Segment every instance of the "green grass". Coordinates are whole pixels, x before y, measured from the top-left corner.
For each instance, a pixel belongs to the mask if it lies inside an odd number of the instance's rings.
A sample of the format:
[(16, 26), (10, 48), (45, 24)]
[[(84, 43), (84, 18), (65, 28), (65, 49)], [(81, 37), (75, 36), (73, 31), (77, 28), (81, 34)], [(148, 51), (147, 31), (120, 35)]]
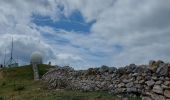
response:
[[(25, 66), (10, 68), (5, 68), (2, 70), (4, 75), (5, 80), (6, 79), (19, 80), (32, 80), (33, 78), (33, 73), (31, 65), (27, 65)], [(51, 67), (48, 66), (48, 65), (40, 64), (42, 65), (38, 65), (40, 77), (45, 73), (46, 73), (49, 68), (53, 68)]]
[[(46, 87), (45, 83), (44, 83), (41, 81), (33, 81), (33, 74), (32, 69), (30, 65), (25, 66), (12, 68), (10, 68), (0, 69), (0, 100), (122, 100), (122, 99), (107, 93), (108, 92), (83, 92), (77, 91), (59, 90), (48, 90)], [(50, 67), (46, 65), (39, 65), (39, 68), (40, 78), (45, 72), (46, 74), (47, 70), (52, 67)], [(130, 100), (139, 100), (141, 99), (131, 97)]]

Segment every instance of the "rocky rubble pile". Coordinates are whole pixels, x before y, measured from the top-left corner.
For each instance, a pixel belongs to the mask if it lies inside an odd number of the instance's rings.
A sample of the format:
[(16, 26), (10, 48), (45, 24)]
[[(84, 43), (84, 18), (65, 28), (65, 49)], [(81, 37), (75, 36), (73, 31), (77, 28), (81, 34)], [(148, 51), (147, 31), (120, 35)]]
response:
[(140, 65), (138, 66), (134, 64), (117, 69), (118, 68), (103, 66), (99, 68), (90, 68), (87, 70), (74, 70), (74, 69), (67, 66), (68, 67), (59, 67), (48, 72), (44, 75), (42, 79), (48, 83), (50, 89), (61, 88), (74, 90), (89, 91), (108, 91), (109, 93), (116, 94), (132, 94), (139, 95), (141, 96), (143, 100), (170, 100), (170, 64), (159, 60), (160, 61), (151, 61), (150, 60), (149, 65)]

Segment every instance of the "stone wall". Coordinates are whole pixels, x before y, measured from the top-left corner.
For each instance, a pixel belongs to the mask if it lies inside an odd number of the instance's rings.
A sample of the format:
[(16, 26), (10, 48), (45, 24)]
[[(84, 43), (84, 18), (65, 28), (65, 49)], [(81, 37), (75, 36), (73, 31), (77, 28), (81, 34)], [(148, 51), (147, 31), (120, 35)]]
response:
[(90, 68), (87, 70), (79, 70), (77, 71), (72, 68), (68, 67), (58, 67), (54, 69), (50, 70), (50, 71), (43, 75), (42, 79), (46, 82), (48, 83), (48, 87), (51, 89), (61, 88), (74, 90), (87, 91), (108, 91), (109, 93), (116, 94), (126, 94), (131, 95), (129, 94), (137, 95), (141, 96), (143, 100), (153, 100), (151, 99), (158, 100), (170, 100), (170, 64), (159, 60), (160, 61), (150, 61), (148, 65), (139, 65), (131, 64), (128, 66), (123, 67), (118, 69), (113, 67), (101, 66), (103, 67), (97, 68)]

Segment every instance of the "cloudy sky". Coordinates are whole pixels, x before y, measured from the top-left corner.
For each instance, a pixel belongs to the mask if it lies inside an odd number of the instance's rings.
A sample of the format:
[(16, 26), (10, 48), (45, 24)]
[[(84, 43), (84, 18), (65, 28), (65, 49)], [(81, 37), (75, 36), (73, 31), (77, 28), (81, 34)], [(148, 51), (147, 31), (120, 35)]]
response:
[(14, 37), (14, 58), (18, 60), (19, 63), (24, 64), (29, 64), (31, 52), (40, 51), (43, 55), (45, 64), (50, 61), (54, 64), (63, 65), (70, 65), (77, 69), (92, 67), (103, 65), (115, 66), (117, 67), (124, 66), (131, 63), (142, 64), (148, 63), (149, 60), (154, 59), (161, 59), (165, 61), (170, 61), (170, 0), (0, 0), (0, 63), (3, 63), (5, 48), (7, 55), (7, 59), (9, 59), (11, 44), (11, 38)]

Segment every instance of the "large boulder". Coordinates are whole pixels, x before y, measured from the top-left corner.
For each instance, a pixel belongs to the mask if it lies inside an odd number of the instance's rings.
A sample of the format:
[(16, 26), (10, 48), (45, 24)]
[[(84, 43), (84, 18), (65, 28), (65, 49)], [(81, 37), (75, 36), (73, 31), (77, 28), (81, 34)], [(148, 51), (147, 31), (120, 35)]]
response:
[(149, 68), (152, 72), (156, 72), (156, 71), (158, 67), (157, 62), (153, 60), (150, 60), (149, 63)]
[(168, 74), (168, 65), (164, 63), (160, 63), (158, 68), (157, 68), (156, 72), (158, 76), (167, 76)]

